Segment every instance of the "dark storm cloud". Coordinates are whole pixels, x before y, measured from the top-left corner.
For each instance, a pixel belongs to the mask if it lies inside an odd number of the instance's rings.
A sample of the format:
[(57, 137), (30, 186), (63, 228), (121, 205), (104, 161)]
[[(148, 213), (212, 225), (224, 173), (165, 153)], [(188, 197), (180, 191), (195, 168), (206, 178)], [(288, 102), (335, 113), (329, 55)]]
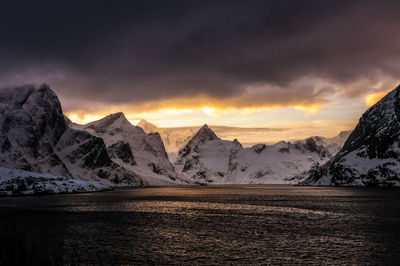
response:
[[(317, 98), (335, 91), (329, 85), (316, 89), (315, 84), (305, 85), (297, 82), (302, 79), (308, 78), (340, 84), (348, 90), (343, 93), (353, 96), (371, 88), (345, 86), (363, 80), (378, 82), (382, 77), (398, 79), (400, 70), (399, 19), (400, 3), (396, 1), (280, 1), (62, 1), (34, 1), (2, 3), (0, 10), (0, 82), (5, 86), (31, 82), (47, 82), (59, 93), (69, 99), (77, 98), (83, 101), (99, 101), (113, 103), (141, 103), (145, 101), (169, 98), (195, 96), (201, 94), (220, 99), (242, 95), (249, 86), (260, 86), (266, 90), (258, 95), (267, 95), (266, 101), (284, 102), (287, 95), (292, 93), (301, 100)], [(67, 105), (73, 107), (71, 100)]]

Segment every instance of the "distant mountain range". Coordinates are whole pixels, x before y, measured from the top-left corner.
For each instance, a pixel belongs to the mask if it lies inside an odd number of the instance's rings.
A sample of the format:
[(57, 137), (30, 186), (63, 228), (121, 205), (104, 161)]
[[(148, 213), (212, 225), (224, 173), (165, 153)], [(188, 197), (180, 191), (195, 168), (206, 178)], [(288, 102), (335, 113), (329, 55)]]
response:
[[(60, 182), (66, 186), (71, 178), (101, 183), (107, 186), (135, 186), (185, 184), (268, 184), (298, 183), (302, 181), (304, 185), (351, 186), (399, 186), (400, 162), (400, 121), (400, 104), (399, 87), (394, 90), (365, 112), (353, 132), (342, 132), (334, 138), (312, 137), (302, 140), (290, 142), (281, 141), (273, 145), (257, 144), (247, 148), (237, 140), (224, 140), (218, 136), (220, 131), (224, 134), (247, 129), (241, 128), (212, 126), (176, 128), (160, 128), (143, 120), (135, 127), (125, 117), (123, 113), (115, 113), (94, 122), (84, 125), (76, 125), (63, 115), (61, 105), (55, 93), (46, 84), (39, 87), (28, 86), (0, 89), (0, 166), (7, 170), (2, 172), (12, 173), (5, 186), (0, 180), (0, 190), (9, 187), (16, 189), (27, 187), (21, 183), (16, 175), (24, 173), (21, 177), (25, 180), (30, 175), (40, 177), (49, 184), (59, 177)], [(91, 190), (107, 188), (91, 182)], [(71, 191), (77, 187), (71, 183), (71, 188), (58, 191)], [(49, 178), (43, 178), (44, 174), (52, 174)], [(17, 169), (31, 172), (22, 172)], [(10, 182), (16, 182), (13, 186)]]
[(193, 178), (194, 182), (220, 184), (275, 184), (296, 183), (305, 179), (305, 174), (313, 165), (325, 163), (337, 153), (348, 136), (350, 132), (342, 132), (336, 137), (332, 138), (312, 137), (305, 140), (293, 142), (294, 143), (281, 141), (273, 145), (258, 144), (248, 148), (244, 148), (236, 139), (232, 141), (224, 140), (220, 139), (209, 126), (204, 125), (188, 142), (179, 152), (178, 158), (175, 163), (175, 167), (189, 178)]
[[(208, 125), (221, 139), (229, 140), (240, 139), (241, 144), (245, 147), (250, 147), (259, 143), (263, 143), (264, 140), (268, 138), (277, 138), (284, 130), (287, 135), (288, 131), (288, 128), (270, 128), (262, 127), (256, 128), (223, 126), (217, 125)], [(171, 161), (174, 162), (177, 158), (179, 151), (202, 126), (178, 127), (171, 127), (165, 128), (159, 127), (143, 119), (136, 125), (142, 128), (147, 133), (151, 133), (158, 132), (163, 140), (165, 147)]]

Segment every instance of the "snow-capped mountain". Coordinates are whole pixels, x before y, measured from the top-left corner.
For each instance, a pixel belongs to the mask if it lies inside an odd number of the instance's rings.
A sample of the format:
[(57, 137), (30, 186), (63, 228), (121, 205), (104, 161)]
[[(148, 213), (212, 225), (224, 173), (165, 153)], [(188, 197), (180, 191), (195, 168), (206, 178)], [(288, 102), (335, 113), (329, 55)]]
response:
[(204, 183), (229, 184), (271, 184), (296, 183), (305, 176), (301, 174), (309, 170), (313, 165), (323, 163), (332, 158), (337, 150), (337, 146), (341, 144), (343, 139), (349, 133), (343, 132), (337, 137), (331, 139), (318, 137), (314, 137), (301, 141), (297, 141), (293, 143), (281, 141), (273, 145), (258, 144), (248, 148), (244, 148), (237, 140), (231, 141), (221, 139), (205, 124), (189, 141), (179, 152), (179, 156), (174, 166), (195, 182)]
[(358, 124), (345, 143), (342, 149), (335, 157), (320, 168), (311, 170), (310, 177), (302, 184), (309, 185), (336, 186), (400, 186), (400, 85), (384, 97), (377, 103), (368, 109), (361, 117)]
[(19, 87), (0, 89), (0, 166), (31, 171), (41, 173), (48, 173), (69, 178), (78, 178), (86, 180), (101, 180), (104, 184), (121, 185), (140, 185), (141, 181), (139, 177), (113, 162), (109, 157), (103, 140), (86, 132), (70, 128), (67, 124), (58, 99), (56, 95), (47, 85), (44, 84), (37, 88), (31, 85)]
[(176, 172), (169, 160), (159, 133), (145, 133), (142, 128), (132, 125), (126, 118), (123, 113), (116, 113), (107, 116), (97, 121), (92, 122), (86, 125), (74, 125), (75, 128), (84, 130), (91, 134), (103, 139), (107, 148), (108, 154), (113, 161), (128, 170), (137, 174), (146, 185), (164, 185), (174, 183), (185, 183), (185, 177)]

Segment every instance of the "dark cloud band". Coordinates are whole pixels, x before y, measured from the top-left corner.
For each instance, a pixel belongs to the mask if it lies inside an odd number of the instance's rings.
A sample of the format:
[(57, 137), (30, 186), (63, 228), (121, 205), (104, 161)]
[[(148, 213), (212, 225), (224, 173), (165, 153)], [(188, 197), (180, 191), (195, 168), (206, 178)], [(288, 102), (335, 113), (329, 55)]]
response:
[[(219, 99), (241, 97), (252, 87), (261, 88), (261, 92), (253, 99), (269, 101), (276, 95), (275, 101), (284, 103), (289, 94), (299, 97), (300, 102), (310, 98), (310, 103), (320, 100), (322, 90), (327, 94), (337, 91), (325, 84), (319, 87), (313, 78), (341, 85), (351, 97), (371, 88), (347, 86), (362, 80), (397, 79), (400, 71), (399, 19), (400, 3), (395, 1), (275, 1), (49, 1), (34, 1), (3, 3), (0, 12), (0, 82), (5, 86), (23, 82), (47, 82), (68, 100), (76, 98), (109, 103), (139, 103), (171, 98), (204, 95)], [(312, 82), (298, 82), (307, 78)], [(71, 101), (67, 106), (74, 106)]]

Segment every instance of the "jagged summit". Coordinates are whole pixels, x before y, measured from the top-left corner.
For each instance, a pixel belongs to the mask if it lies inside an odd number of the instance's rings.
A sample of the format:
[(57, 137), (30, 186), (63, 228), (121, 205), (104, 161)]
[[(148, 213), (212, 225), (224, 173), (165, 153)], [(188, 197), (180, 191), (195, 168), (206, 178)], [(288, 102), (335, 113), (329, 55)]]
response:
[(191, 139), (188, 143), (188, 145), (194, 146), (192, 145), (198, 145), (199, 143), (203, 143), (207, 141), (216, 140), (214, 139), (219, 139), (212, 129), (208, 127), (207, 123), (206, 125), (205, 123)]
[(115, 113), (108, 115), (102, 119), (100, 120), (106, 121), (104, 120), (110, 121), (114, 121), (119, 120), (128, 121), (123, 112), (119, 112)]
[(233, 145), (236, 146), (243, 148), (242, 144), (239, 142), (237, 138), (236, 137), (233, 141)]
[(197, 132), (189, 141), (184, 148), (179, 151), (179, 153), (183, 158), (193, 150), (195, 150), (198, 145), (204, 143), (208, 141), (216, 140), (220, 140), (210, 127), (209, 129), (208, 124), (204, 124)]
[(205, 124), (204, 124), (195, 135), (194, 135), (192, 139), (196, 139), (201, 142), (203, 142), (207, 140), (210, 140), (219, 139), (212, 129), (207, 126), (209, 125)]

